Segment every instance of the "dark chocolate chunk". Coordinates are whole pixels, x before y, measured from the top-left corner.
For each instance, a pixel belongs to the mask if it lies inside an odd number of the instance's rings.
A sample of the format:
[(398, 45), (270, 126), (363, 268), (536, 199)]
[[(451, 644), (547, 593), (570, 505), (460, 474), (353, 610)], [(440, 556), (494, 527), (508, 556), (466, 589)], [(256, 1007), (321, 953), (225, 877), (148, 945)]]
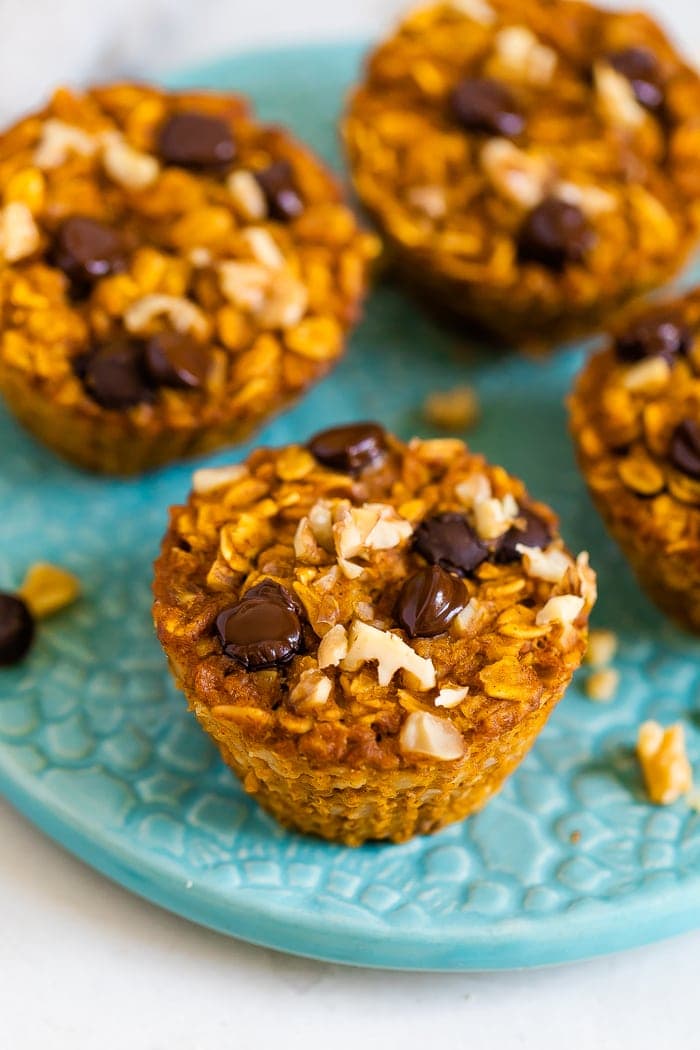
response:
[(29, 609), (23, 600), (15, 595), (0, 592), (0, 666), (7, 666), (17, 663), (24, 657), (31, 645), (34, 635), (34, 619)]
[(233, 160), (236, 150), (234, 139), (229, 125), (222, 119), (202, 113), (194, 112), (175, 113), (166, 120), (160, 129), (158, 140), (158, 152), (165, 163), (196, 170), (225, 170)]
[(280, 221), (289, 221), (299, 216), (304, 211), (304, 204), (295, 183), (293, 170), (289, 162), (282, 160), (274, 163), (265, 169), (255, 173), (255, 177), (264, 194), (271, 217)]
[(303, 647), (303, 633), (298, 604), (292, 594), (274, 581), (265, 580), (248, 591), (238, 603), (220, 613), (216, 621), (216, 630), (225, 654), (241, 663), (246, 669), (253, 670), (284, 665)]
[(76, 371), (89, 395), (101, 406), (108, 409), (125, 409), (152, 399), (153, 393), (145, 371), (143, 345), (123, 336), (96, 348), (76, 362)]
[(424, 519), (415, 530), (413, 538), (413, 548), (430, 563), (438, 565), (447, 571), (466, 577), (487, 558), (489, 552), (488, 547), (482, 543), (465, 517), (461, 513), (447, 512)]
[(118, 231), (107, 225), (86, 216), (71, 216), (62, 221), (56, 232), (50, 254), (51, 262), (65, 273), (72, 283), (74, 293), (81, 295), (88, 293), (93, 283), (101, 277), (124, 271), (127, 265), (127, 254), (123, 238)]
[(517, 561), (522, 556), (516, 549), (517, 545), (523, 545), (529, 547), (546, 548), (552, 539), (550, 527), (538, 516), (534, 512), (527, 510), (520, 510), (518, 517), (525, 523), (522, 529), (514, 525), (503, 535), (499, 538), (494, 553), (494, 561), (501, 563)]
[(450, 97), (450, 104), (452, 112), (457, 121), (467, 130), (509, 137), (517, 136), (523, 129), (525, 125), (524, 117), (520, 114), (508, 88), (498, 80), (486, 78), (463, 79), (454, 89)]
[(695, 419), (684, 419), (675, 429), (672, 435), (668, 455), (670, 463), (681, 472), (695, 479), (700, 479), (700, 425)]
[(635, 362), (647, 357), (659, 355), (671, 363), (676, 355), (686, 353), (692, 338), (690, 330), (679, 320), (666, 316), (654, 315), (639, 319), (617, 338), (615, 345), (616, 354), (619, 360), (629, 363)]
[(322, 464), (333, 470), (354, 475), (380, 462), (386, 452), (385, 431), (378, 424), (367, 422), (335, 427), (319, 432), (310, 439), (308, 447), (314, 457)]
[(197, 388), (202, 386), (205, 382), (211, 359), (207, 348), (195, 342), (190, 336), (176, 332), (164, 331), (152, 337), (146, 345), (144, 353), (145, 366), (149, 377), (155, 385), (182, 388)]
[(638, 102), (647, 109), (656, 110), (660, 108), (664, 101), (664, 92), (660, 82), (661, 75), (657, 59), (653, 52), (643, 47), (631, 47), (613, 53), (607, 56), (610, 65), (630, 82), (635, 96)]
[(396, 614), (398, 621), (411, 637), (430, 637), (444, 632), (452, 620), (465, 605), (467, 598), (464, 585), (459, 578), (447, 572), (438, 565), (434, 564), (421, 569), (405, 581), (397, 599)]
[(530, 212), (521, 227), (518, 237), (518, 257), (521, 262), (535, 262), (555, 271), (562, 271), (568, 263), (581, 261), (593, 240), (592, 232), (582, 211), (576, 206), (554, 197), (545, 199)]

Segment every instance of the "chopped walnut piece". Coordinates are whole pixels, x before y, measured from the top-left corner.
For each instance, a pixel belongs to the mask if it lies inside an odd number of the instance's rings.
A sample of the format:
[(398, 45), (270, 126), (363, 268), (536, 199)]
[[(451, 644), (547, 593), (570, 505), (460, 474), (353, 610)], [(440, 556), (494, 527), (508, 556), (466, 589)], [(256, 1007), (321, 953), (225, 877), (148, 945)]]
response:
[(201, 468), (194, 472), (192, 479), (193, 491), (198, 494), (203, 494), (211, 492), (224, 485), (228, 485), (242, 479), (248, 475), (248, 468), (243, 464), (234, 464), (220, 467)]
[(341, 624), (335, 624), (323, 637), (320, 642), (317, 655), (319, 667), (322, 669), (331, 666), (338, 666), (348, 653), (348, 637), (345, 627)]
[(450, 6), (460, 11), (474, 21), (484, 26), (490, 26), (498, 19), (495, 10), (484, 0), (451, 0)]
[(127, 189), (137, 191), (149, 188), (157, 179), (160, 172), (160, 165), (154, 156), (135, 149), (118, 132), (110, 132), (103, 136), (102, 161), (106, 172), (112, 180)]
[(556, 197), (579, 208), (586, 215), (592, 218), (614, 211), (617, 206), (616, 199), (613, 194), (594, 185), (583, 185), (565, 181), (558, 181), (553, 187), (553, 192)]
[(226, 184), (237, 208), (240, 212), (242, 217), (250, 221), (261, 221), (267, 217), (267, 206), (264, 194), (255, 176), (249, 171), (240, 169), (231, 173), (226, 180)]
[(26, 204), (19, 201), (11, 201), (0, 208), (0, 255), (9, 263), (18, 261), (32, 254), (38, 249), (40, 242), (40, 233), (29, 208)]
[(513, 497), (509, 494), (501, 500), (493, 497), (475, 502), (473, 509), (476, 531), (481, 539), (489, 540), (498, 538), (502, 535), (514, 524), (517, 519), (519, 508)]
[(479, 404), (475, 391), (469, 386), (459, 386), (447, 391), (431, 393), (426, 399), (423, 408), (423, 414), (429, 423), (446, 429), (463, 430), (471, 428), (477, 423), (479, 416)]
[(445, 761), (455, 760), (462, 757), (465, 752), (464, 740), (456, 727), (446, 720), (424, 711), (414, 711), (409, 714), (402, 727), (398, 744), (403, 753), (414, 754)]
[(574, 623), (584, 607), (584, 598), (576, 595), (560, 595), (550, 598), (537, 613), (535, 623), (539, 625), (559, 622), (566, 626)]
[(272, 235), (264, 227), (253, 226), (245, 228), (241, 235), (250, 249), (256, 261), (269, 270), (277, 270), (284, 266), (284, 257)]
[(200, 308), (191, 301), (183, 297), (164, 294), (151, 294), (138, 299), (129, 306), (124, 315), (125, 326), (131, 332), (139, 334), (145, 332), (156, 318), (166, 316), (177, 332), (189, 332), (200, 337), (206, 337), (209, 330), (207, 321)]
[(69, 571), (55, 565), (39, 562), (31, 567), (17, 593), (26, 603), (34, 617), (41, 619), (49, 616), (72, 603), (79, 597), (81, 589), (79, 579)]
[(515, 549), (522, 554), (525, 570), (530, 576), (554, 583), (560, 582), (574, 563), (567, 553), (559, 548), (551, 546), (544, 550), (538, 548), (517, 544)]
[(483, 169), (496, 191), (509, 200), (528, 210), (533, 209), (544, 199), (551, 176), (550, 166), (545, 159), (528, 154), (505, 138), (491, 138), (482, 147), (480, 156)]
[(35, 150), (33, 159), (36, 166), (43, 170), (50, 170), (61, 166), (69, 157), (72, 152), (87, 157), (94, 155), (99, 147), (99, 140), (81, 129), (54, 118), (49, 118), (43, 124), (40, 138)]
[(656, 804), (665, 805), (673, 803), (692, 788), (692, 770), (686, 753), (684, 728), (679, 722), (664, 729), (657, 721), (650, 720), (643, 723), (639, 729), (637, 743), (637, 753), (650, 799)]
[(585, 690), (588, 697), (592, 700), (600, 702), (607, 702), (613, 699), (618, 689), (620, 678), (619, 672), (613, 668), (602, 668), (589, 675), (585, 681)]
[(521, 25), (504, 27), (496, 33), (495, 42), (499, 69), (513, 76), (538, 85), (546, 84), (550, 81), (557, 63), (557, 55), (552, 49), (541, 43), (530, 29)]
[(311, 668), (302, 672), (299, 680), (290, 692), (290, 701), (299, 709), (321, 706), (327, 703), (332, 691), (332, 681), (315, 668)]
[(377, 503), (366, 503), (360, 507), (353, 507), (342, 502), (336, 509), (332, 530), (337, 554), (344, 571), (349, 560), (358, 557), (367, 558), (372, 550), (390, 550), (412, 536), (413, 528), (410, 522), (402, 518), (391, 506)]
[(449, 709), (458, 706), (465, 698), (469, 691), (468, 686), (442, 686), (435, 699), (435, 706)]
[(671, 373), (668, 362), (662, 356), (653, 356), (634, 364), (627, 369), (622, 379), (622, 384), (628, 392), (651, 396), (659, 393), (668, 383)]
[(612, 124), (630, 130), (638, 129), (646, 118), (645, 112), (636, 99), (632, 85), (629, 79), (611, 67), (608, 63), (599, 62), (594, 65), (594, 79), (602, 114)]
[(482, 502), (491, 498), (492, 494), (491, 484), (486, 474), (474, 473), (464, 480), (458, 483), (455, 487), (455, 494), (465, 507), (469, 508), (478, 503)]
[(436, 678), (434, 665), (430, 659), (422, 658), (398, 635), (377, 628), (356, 619), (351, 626), (348, 639), (348, 651), (340, 666), (349, 671), (357, 670), (363, 663), (376, 661), (379, 686), (387, 686), (397, 671), (402, 670), (409, 673), (416, 681), (418, 688), (425, 691), (434, 687)]

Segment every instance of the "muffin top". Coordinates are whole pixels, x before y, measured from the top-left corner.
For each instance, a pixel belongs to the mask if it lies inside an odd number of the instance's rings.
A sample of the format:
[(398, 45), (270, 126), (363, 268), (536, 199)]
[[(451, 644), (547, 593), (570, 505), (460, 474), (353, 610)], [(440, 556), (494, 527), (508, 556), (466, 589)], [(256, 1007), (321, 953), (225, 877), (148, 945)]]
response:
[(364, 288), (366, 263), (375, 248), (374, 239), (360, 233), (331, 176), (313, 156), (282, 129), (258, 124), (240, 96), (167, 92), (144, 86), (119, 84), (76, 94), (60, 89), (43, 111), (25, 118), (0, 136), (0, 314), (0, 369), (20, 372), (63, 404), (75, 404), (81, 413), (122, 412), (137, 423), (206, 424), (283, 401), (323, 373), (341, 352), (344, 330), (353, 320)]
[(571, 399), (571, 422), (588, 483), (604, 500), (609, 513), (635, 526), (640, 539), (656, 543), (675, 553), (698, 549), (700, 544), (700, 292), (695, 291), (682, 298), (636, 310), (619, 327), (609, 346), (592, 357), (581, 374)]
[(159, 637), (190, 700), (286, 752), (296, 751), (316, 767), (340, 762), (386, 768), (419, 761), (459, 759), (476, 739), (505, 733), (565, 685), (584, 651), (587, 616), (595, 598), (595, 578), (585, 553), (574, 559), (565, 548), (550, 508), (530, 500), (522, 484), (456, 440), (413, 440), (406, 445), (374, 424), (355, 424), (320, 433), (305, 446), (258, 450), (242, 465), (197, 471), (188, 504), (171, 509), (171, 521), (156, 568), (154, 613)]
[(430, 268), (445, 279), (513, 289), (515, 300), (565, 298), (569, 307), (660, 280), (695, 236), (700, 216), (700, 81), (653, 22), (643, 14), (609, 12), (572, 0), (458, 0), (414, 12), (368, 59), (363, 81), (351, 97), (344, 132), (358, 194), (391, 239), (410, 251), (428, 255)]

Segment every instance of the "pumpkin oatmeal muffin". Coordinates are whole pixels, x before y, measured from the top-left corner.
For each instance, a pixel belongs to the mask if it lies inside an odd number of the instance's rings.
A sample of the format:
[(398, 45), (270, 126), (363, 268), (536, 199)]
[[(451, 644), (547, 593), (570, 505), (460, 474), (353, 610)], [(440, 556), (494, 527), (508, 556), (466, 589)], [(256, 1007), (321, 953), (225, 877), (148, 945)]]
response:
[(258, 124), (240, 96), (172, 92), (120, 83), (79, 94), (59, 89), (44, 110), (27, 117), (0, 136), (0, 390), (20, 422), (58, 453), (88, 469), (128, 474), (244, 439), (253, 428), (301, 394), (337, 361), (364, 294), (367, 264), (376, 249), (374, 238), (360, 232), (329, 171), (283, 129)]
[(481, 808), (523, 758), (578, 667), (586, 647), (588, 614), (595, 599), (595, 578), (585, 553), (573, 558), (565, 548), (552, 510), (530, 499), (521, 483), (453, 439), (400, 441), (375, 424), (354, 424), (319, 433), (307, 445), (255, 451), (243, 465), (197, 471), (188, 504), (174, 508), (155, 570), (155, 624), (175, 678), (198, 719), (250, 794), (285, 825), (354, 846), (368, 839), (402, 840), (436, 830)]
[(508, 341), (540, 345), (597, 327), (610, 311), (665, 281), (680, 266), (697, 237), (700, 220), (700, 80), (649, 17), (639, 13), (616, 13), (573, 0), (457, 0), (413, 12), (368, 58), (363, 79), (352, 95), (342, 129), (357, 193), (389, 245), (399, 273), (435, 305), (475, 322)]
[(589, 360), (577, 381), (570, 403), (571, 425), (579, 462), (594, 500), (606, 524), (633, 567), (641, 586), (664, 612), (686, 628), (700, 633), (700, 290), (679, 299), (635, 311), (618, 329), (610, 345)]

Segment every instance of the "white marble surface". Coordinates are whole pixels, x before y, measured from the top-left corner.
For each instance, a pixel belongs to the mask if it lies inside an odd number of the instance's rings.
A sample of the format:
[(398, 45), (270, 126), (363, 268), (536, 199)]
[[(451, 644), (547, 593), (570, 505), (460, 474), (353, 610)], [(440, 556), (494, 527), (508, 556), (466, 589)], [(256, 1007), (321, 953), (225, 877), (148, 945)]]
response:
[[(242, 944), (193, 926), (135, 898), (93, 873), (40, 835), (4, 803), (0, 804), (0, 1047), (15, 1050), (197, 1050), (317, 1047), (414, 1050), (430, 1044), (464, 1050), (656, 1050), (661, 1046), (682, 1050), (697, 1047), (697, 963), (700, 933), (614, 957), (547, 971), (484, 975), (431, 975), (376, 973), (297, 960)], [(378, 32), (403, 5), (399, 0), (354, 0), (342, 5), (332, 0), (91, 0), (0, 0), (0, 119), (36, 104), (56, 82), (107, 79), (115, 75), (154, 75), (209, 56), (257, 43)], [(660, 0), (647, 6), (660, 12), (690, 54), (700, 55), (700, 7), (695, 0)]]

